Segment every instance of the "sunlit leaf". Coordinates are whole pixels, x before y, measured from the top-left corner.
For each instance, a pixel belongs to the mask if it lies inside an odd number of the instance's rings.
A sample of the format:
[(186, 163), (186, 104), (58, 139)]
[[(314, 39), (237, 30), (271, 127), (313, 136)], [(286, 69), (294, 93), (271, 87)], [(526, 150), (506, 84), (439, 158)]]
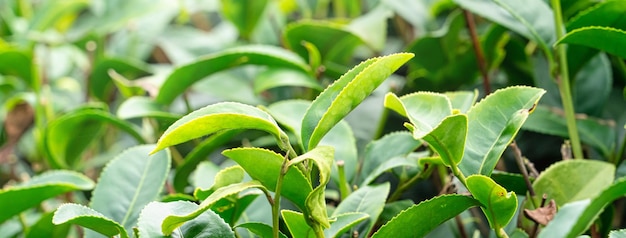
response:
[(468, 177), (467, 178), (467, 188), (473, 194), (471, 195), (482, 204), (481, 208), (486, 216), (492, 229), (500, 229), (505, 227), (511, 220), (516, 213), (518, 204), (517, 197), (514, 192), (508, 192), (501, 186), (494, 182), (491, 178), (481, 175), (473, 175)]
[(92, 209), (78, 204), (64, 204), (59, 207), (55, 213), (52, 222), (55, 224), (66, 224), (64, 223), (76, 224), (92, 230), (99, 233), (110, 237), (119, 235), (123, 238), (128, 238), (129, 236), (124, 227), (115, 221)]

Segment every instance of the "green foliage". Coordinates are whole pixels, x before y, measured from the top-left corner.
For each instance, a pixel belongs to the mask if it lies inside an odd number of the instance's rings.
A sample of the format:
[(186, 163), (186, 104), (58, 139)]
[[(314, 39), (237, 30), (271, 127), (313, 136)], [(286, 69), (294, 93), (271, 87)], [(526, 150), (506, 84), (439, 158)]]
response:
[(432, 1), (392, 0), (171, 1), (165, 0), (5, 0), (0, 2), (0, 233), (4, 237), (390, 237), (536, 237), (619, 236), (624, 231), (612, 230), (624, 213), (613, 201), (624, 196), (626, 113), (624, 48), (620, 47), (626, 28), (624, 0), (597, 1), (437, 0)]

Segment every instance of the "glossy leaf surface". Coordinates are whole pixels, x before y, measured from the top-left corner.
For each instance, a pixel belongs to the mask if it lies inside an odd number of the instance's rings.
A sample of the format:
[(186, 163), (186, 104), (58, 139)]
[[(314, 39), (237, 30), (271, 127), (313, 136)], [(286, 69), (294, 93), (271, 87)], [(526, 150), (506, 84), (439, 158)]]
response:
[(500, 229), (505, 227), (512, 219), (516, 212), (518, 204), (517, 197), (514, 192), (508, 192), (501, 186), (494, 182), (491, 178), (481, 175), (474, 175), (467, 177), (467, 189), (471, 192), (473, 197), (477, 199), (482, 205), (481, 208), (486, 216), (492, 229)]
[(382, 57), (369, 59), (356, 66), (324, 90), (313, 102), (304, 116), (302, 123), (302, 130), (301, 135), (303, 144), (306, 150), (312, 149), (319, 143), (326, 133), (369, 95), (378, 86), (404, 63), (414, 56), (413, 54), (405, 53), (399, 53)]
[(66, 224), (64, 223), (76, 224), (92, 230), (99, 233), (110, 237), (119, 235), (123, 238), (129, 238), (128, 234), (124, 227), (115, 221), (92, 209), (78, 204), (64, 204), (59, 207), (55, 213), (52, 222), (55, 224)]
[[(372, 236), (373, 238), (388, 237), (423, 237), (433, 230), (441, 224), (459, 214), (469, 208), (481, 205), (478, 201), (468, 196), (458, 195), (443, 195), (419, 203), (403, 211), (384, 225)], [(408, 225), (412, 226), (411, 232), (405, 232)], [(433, 214), (432, 211), (438, 211)]]
[(503, 152), (517, 133), (540, 98), (546, 92), (543, 89), (520, 86), (516, 86), (498, 90), (488, 96), (472, 107), (468, 113), (468, 131), (463, 158), (459, 165), (459, 168), (465, 176), (476, 174), (490, 175)]

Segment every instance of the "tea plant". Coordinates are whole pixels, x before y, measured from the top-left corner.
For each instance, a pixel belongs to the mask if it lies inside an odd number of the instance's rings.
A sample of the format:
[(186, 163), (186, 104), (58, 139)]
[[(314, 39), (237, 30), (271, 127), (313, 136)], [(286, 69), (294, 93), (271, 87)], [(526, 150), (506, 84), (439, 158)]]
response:
[(449, 1), (386, 0), (382, 1), (164, 1), (49, 1), (8, 0), (0, 2), (0, 116), (0, 163), (0, 234), (5, 237), (523, 237), (623, 236), (624, 157), (626, 122), (626, 53), (621, 45), (626, 30), (624, 1), (457, 0)]

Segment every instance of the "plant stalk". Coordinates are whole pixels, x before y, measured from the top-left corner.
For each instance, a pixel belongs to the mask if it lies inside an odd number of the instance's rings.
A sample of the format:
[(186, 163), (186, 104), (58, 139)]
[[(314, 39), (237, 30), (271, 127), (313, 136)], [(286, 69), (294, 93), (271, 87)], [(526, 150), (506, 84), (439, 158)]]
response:
[(536, 194), (532, 186), (527, 169), (524, 163), (524, 159), (519, 148), (516, 144), (514, 140), (510, 145), (510, 146), (513, 150), (515, 160), (522, 174), (528, 190), (529, 194), (531, 197), (531, 203), (532, 201), (534, 207), (537, 208), (537, 204), (535, 204), (535, 202), (534, 198)]
[(277, 179), (276, 185), (274, 193), (274, 199), (272, 203), (272, 222), (273, 238), (279, 238), (279, 220), (280, 202), (282, 186), (283, 181), (284, 177), (288, 170), (289, 155), (287, 154), (284, 158), (281, 168), (279, 176)]
[(464, 9), (463, 8), (463, 12), (466, 22), (466, 24), (470, 34), (470, 38), (472, 42), (474, 51), (476, 56), (477, 62), (483, 81), (483, 87), (485, 95), (489, 95), (491, 92), (490, 79), (489, 75), (486, 61), (484, 56), (482, 47), (477, 34), (475, 21), (472, 13)]
[(403, 193), (417, 182), (430, 176), (430, 175), (436, 166), (434, 165), (426, 165), (425, 169), (421, 171), (411, 178), (405, 182), (399, 185), (398, 187), (394, 192), (389, 198), (386, 202), (390, 202), (398, 200)]
[(345, 173), (345, 164), (343, 160), (339, 160), (341, 161), (337, 161), (338, 171), (339, 177), (339, 181), (340, 197), (342, 201), (347, 198), (348, 195), (349, 197), (350, 191), (349, 184), (346, 178)]
[[(567, 59), (566, 45), (560, 44), (556, 46), (559, 63), (560, 74), (555, 77), (560, 93), (565, 113), (568, 131), (570, 138), (574, 156), (574, 159), (584, 159), (581, 144), (577, 128), (575, 116), (575, 112), (572, 99), (570, 82)], [(561, 39), (565, 35), (563, 31), (564, 27), (560, 0), (551, 0), (551, 4), (554, 12), (555, 19), (556, 35), (557, 39)]]

